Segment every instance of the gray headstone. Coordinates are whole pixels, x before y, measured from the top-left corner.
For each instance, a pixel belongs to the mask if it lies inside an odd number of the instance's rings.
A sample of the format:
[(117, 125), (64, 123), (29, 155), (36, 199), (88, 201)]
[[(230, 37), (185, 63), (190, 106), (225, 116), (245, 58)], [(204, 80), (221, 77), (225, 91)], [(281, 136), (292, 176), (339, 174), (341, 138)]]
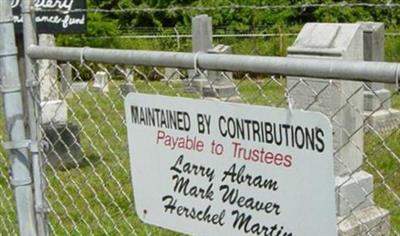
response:
[[(199, 15), (192, 18), (192, 52), (196, 53), (199, 52), (206, 52), (212, 48), (212, 18), (206, 15)], [(203, 87), (207, 85), (208, 79), (207, 71), (204, 71), (202, 75), (192, 70), (187, 71), (189, 75), (189, 79), (187, 87), (188, 91), (198, 92), (202, 93)]]
[[(371, 83), (366, 83), (366, 88), (364, 94), (364, 108), (365, 110), (364, 115), (368, 124), (367, 131), (371, 131), (383, 133), (389, 133), (395, 128), (399, 127), (400, 121), (400, 110), (391, 109), (391, 94), (389, 90), (385, 88), (383, 83), (377, 83), (373, 82)], [(364, 33), (364, 61), (384, 61), (384, 49), (385, 31), (383, 23), (365, 22), (361, 23)]]
[(192, 18), (192, 52), (200, 52), (198, 51), (205, 52), (212, 48), (212, 18), (206, 15), (199, 15)]
[(121, 84), (119, 86), (120, 92), (123, 97), (126, 97), (130, 92), (134, 92), (135, 90), (133, 84), (134, 86), (134, 72), (132, 69), (128, 68), (124, 69), (121, 69), (120, 71), (123, 75), (125, 79), (125, 81)]
[(54, 168), (67, 168), (78, 167), (83, 160), (83, 152), (82, 148), (80, 144), (79, 134), (81, 129), (79, 125), (75, 123), (61, 124), (51, 124), (43, 125), (44, 135), (44, 140), (49, 144), (45, 151), (46, 158), (45, 163), (52, 166)]
[[(363, 22), (359, 24), (361, 24), (363, 29), (364, 49), (364, 61), (384, 61), (384, 55), (385, 31), (383, 23), (369, 22)], [(372, 82), (373, 83), (367, 83), (370, 88), (374, 90), (379, 90), (384, 89), (384, 84)]]

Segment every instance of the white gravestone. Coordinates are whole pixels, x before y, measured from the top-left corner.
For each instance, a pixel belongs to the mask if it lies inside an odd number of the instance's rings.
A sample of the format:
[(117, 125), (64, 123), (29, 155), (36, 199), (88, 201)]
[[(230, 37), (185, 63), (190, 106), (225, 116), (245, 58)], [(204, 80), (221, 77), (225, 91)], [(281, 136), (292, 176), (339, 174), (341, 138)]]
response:
[(103, 71), (99, 71), (98, 73), (97, 71), (94, 77), (94, 82), (93, 87), (97, 89), (99, 91), (104, 93), (109, 91), (108, 73), (107, 75), (107, 73)]
[[(384, 88), (384, 83), (366, 83), (366, 88), (364, 92), (364, 115), (372, 131), (383, 133), (388, 133), (394, 129), (397, 128), (400, 122), (400, 110), (392, 109), (391, 106), (390, 91)], [(362, 24), (364, 32), (364, 61), (384, 61), (384, 49), (385, 31), (383, 23), (363, 22)]]
[[(57, 78), (58, 74), (57, 66), (57, 62), (52, 60), (39, 60), (39, 76), (41, 101), (42, 117), (42, 123), (58, 122), (63, 123), (67, 122), (67, 106), (64, 100), (59, 100), (59, 91)], [(55, 40), (54, 35), (46, 34), (39, 34), (39, 45), (44, 46), (55, 46)]]
[[(57, 62), (53, 60), (39, 60), (39, 77), (41, 92), (40, 90), (41, 96), (42, 101), (54, 100), (58, 99), (58, 94), (59, 90), (57, 86), (58, 85), (57, 80), (58, 71), (57, 70)], [(54, 47), (55, 45), (55, 40), (54, 35), (48, 34), (39, 34), (39, 45), (43, 46), (47, 46)]]
[[(359, 82), (343, 81), (331, 81), (319, 79), (288, 77), (287, 87), (289, 91), (289, 101), (294, 108), (319, 111), (327, 115), (332, 121), (334, 136), (335, 160), (336, 192), (337, 215), (340, 222), (338, 229), (339, 235), (360, 235), (355, 233), (360, 226), (364, 230), (372, 227), (378, 221), (382, 224), (388, 224), (388, 211), (375, 207), (372, 199), (373, 183), (373, 177), (367, 172), (360, 170), (363, 160), (363, 112), (364, 108), (363, 97), (363, 84)], [(289, 57), (306, 58), (310, 57), (323, 59), (363, 60), (363, 27), (359, 24), (342, 24), (310, 23), (305, 25), (292, 46), (288, 49)], [(360, 215), (364, 215), (359, 224), (346, 228), (356, 212)], [(364, 212), (372, 207), (380, 210), (376, 211), (368, 211), (372, 216)], [(388, 231), (382, 231), (382, 235), (387, 235)]]

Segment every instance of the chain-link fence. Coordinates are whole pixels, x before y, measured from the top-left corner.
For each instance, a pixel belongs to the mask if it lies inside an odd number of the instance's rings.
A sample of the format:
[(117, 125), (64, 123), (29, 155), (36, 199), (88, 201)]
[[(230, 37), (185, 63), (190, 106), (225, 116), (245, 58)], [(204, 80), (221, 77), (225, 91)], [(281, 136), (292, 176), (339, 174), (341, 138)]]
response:
[[(56, 235), (175, 235), (177, 233), (142, 223), (136, 214), (130, 172), (124, 109), (124, 99), (128, 93), (144, 93), (212, 100), (216, 102), (233, 102), (323, 112), (330, 120), (334, 128), (336, 196), (338, 227), (343, 235), (400, 235), (400, 183), (398, 179), (400, 171), (399, 145), (400, 101), (399, 93), (393, 85), (398, 78), (397, 68), (390, 85), (352, 81), (347, 77), (345, 81), (328, 79), (316, 80), (292, 73), (288, 77), (273, 73), (250, 71), (251, 63), (242, 63), (241, 68), (231, 72), (227, 69), (230, 64), (215, 60), (207, 65), (214, 68), (206, 70), (197, 64), (198, 54), (189, 54), (190, 66), (185, 60), (173, 59), (178, 68), (167, 68), (165, 63), (143, 66), (142, 60), (149, 62), (143, 55), (138, 59), (127, 62), (114, 51), (103, 51), (103, 56), (108, 60), (91, 60), (87, 48), (79, 48), (79, 58), (59, 47), (58, 51), (46, 52), (45, 46), (33, 62), (40, 68), (32, 72), (39, 87), (28, 86), (25, 96), (32, 95), (39, 110), (35, 118), (40, 130), (40, 173), (43, 180), (39, 187), (35, 185), (34, 193), (43, 192), (44, 207), (35, 205), (35, 212), (43, 212), (42, 217), (50, 233)], [(235, 48), (234, 53), (286, 55), (288, 46), (292, 44), (297, 35), (280, 33), (276, 34), (263, 33), (259, 35), (230, 36), (216, 34), (214, 42), (229, 44)], [(0, 160), (3, 164), (0, 168), (0, 234), (17, 235), (16, 215), (8, 168), (10, 163), (3, 149), (0, 153)], [(169, 45), (179, 51), (190, 51), (191, 44), (189, 36), (176, 35), (163, 45), (164, 49)], [(261, 9), (282, 9), (321, 7), (330, 7), (330, 4), (302, 5), (290, 6), (261, 6), (255, 7), (237, 6), (238, 8)], [(400, 8), (398, 3), (384, 4), (353, 3), (357, 7)], [(135, 11), (135, 9), (119, 10), (88, 9), (88, 12), (110, 13)], [(397, 44), (391, 42), (387, 48), (395, 48)], [(0, 135), (1, 143), (8, 139), (4, 135)], [(389, 50), (389, 59), (397, 58)], [(0, 128), (7, 130), (2, 121)], [(149, 9), (157, 12), (165, 9)], [(241, 49), (239, 45), (250, 45)], [(56, 57), (59, 61), (49, 60)], [(221, 6), (225, 9), (233, 6)], [(261, 61), (268, 58), (257, 58)]]
[[(0, 223), (1, 225), (0, 234), (5, 235), (17, 235), (18, 231), (16, 219), (15, 204), (14, 197), (10, 181), (10, 171), (9, 167), (10, 165), (10, 161), (6, 152), (1, 148), (0, 151), (0, 164), (1, 162), (0, 171), (0, 199), (1, 197), (0, 206)], [(3, 119), (1, 119), (1, 129), (2, 131), (0, 137), (0, 142), (3, 143), (8, 139), (6, 136), (6, 129), (5, 124)], [(0, 108), (3, 109), (3, 107)]]
[[(327, 94), (339, 94), (345, 101), (332, 109), (327, 115), (331, 121), (348, 139), (337, 146), (335, 156), (339, 154), (344, 147), (350, 145), (362, 152), (364, 164), (349, 174), (349, 180), (356, 171), (365, 170), (374, 176), (374, 189), (362, 188), (365, 194), (364, 199), (351, 207), (348, 214), (338, 220), (338, 224), (352, 217), (361, 222), (365, 220), (362, 216), (358, 215), (357, 210), (372, 198), (377, 206), (389, 211), (390, 219), (384, 218), (380, 221), (363, 225), (364, 231), (374, 235), (390, 225), (391, 235), (398, 235), (400, 231), (400, 186), (397, 180), (400, 172), (400, 147), (397, 141), (399, 137), (398, 121), (396, 117), (380, 126), (375, 126), (369, 120), (374, 114), (379, 113), (388, 101), (392, 101), (390, 113), (400, 106), (400, 99), (397, 92), (390, 87), (390, 96), (383, 98), (367, 83), (356, 83), (353, 91), (345, 91), (338, 81), (329, 80), (318, 86), (308, 79), (294, 79), (288, 80), (284, 77), (264, 74), (240, 72), (227, 73), (199, 70), (195, 71), (172, 68), (137, 66), (118, 64), (102, 64), (89, 61), (74, 61), (58, 63), (54, 61), (44, 62), (38, 61), (42, 68), (37, 76), (41, 86), (41, 95), (36, 98), (42, 109), (42, 121), (41, 130), (45, 144), (42, 149), (42, 155), (44, 159), (43, 174), (46, 184), (45, 197), (49, 211), (49, 231), (55, 235), (101, 235), (105, 234), (136, 235), (175, 235), (169, 231), (141, 223), (135, 212), (130, 175), (124, 108), (124, 97), (129, 92), (133, 92), (237, 102), (277, 107), (298, 107), (295, 94), (298, 88), (315, 99), (300, 102), (304, 110), (316, 110), (323, 105)], [(366, 116), (352, 97), (369, 90), (380, 103)], [(14, 213), (9, 214), (7, 210), (12, 208), (12, 202), (9, 197), (3, 208), (7, 214), (2, 214), (1, 221), (8, 226), (2, 229), (13, 234), (10, 228)], [(340, 117), (343, 112), (351, 112), (363, 117), (363, 121), (350, 128)], [(362, 132), (364, 140), (360, 145), (351, 139)]]
[[(124, 110), (123, 106), (124, 98), (128, 92), (135, 92), (206, 99), (289, 108), (301, 108), (307, 110), (317, 110), (325, 105), (326, 99), (340, 99), (344, 101), (331, 109), (326, 115), (347, 139), (335, 148), (337, 156), (344, 147), (349, 145), (362, 152), (363, 165), (355, 169), (344, 167), (352, 171), (341, 185), (345, 185), (352, 175), (361, 170), (365, 170), (373, 175), (374, 182), (373, 189), (361, 187), (364, 194), (361, 201), (354, 203), (343, 194), (344, 202), (351, 202), (348, 214), (338, 220), (338, 224), (351, 218), (360, 222), (365, 232), (375, 235), (385, 227), (390, 227), (391, 235), (398, 235), (400, 231), (399, 212), (400, 206), (398, 177), (400, 161), (398, 155), (400, 147), (397, 142), (399, 133), (397, 113), (400, 103), (398, 92), (392, 87), (387, 87), (390, 92), (384, 97), (374, 89), (371, 83), (354, 82), (352, 91), (345, 91), (340, 81), (326, 80), (320, 85), (316, 85), (312, 79), (285, 77), (260, 73), (234, 72), (224, 72), (170, 68), (98, 63), (87, 60), (65, 62), (61, 61), (36, 60), (40, 68), (35, 79), (40, 82), (40, 89), (33, 90), (36, 103), (41, 106), (41, 132), (42, 136), (41, 155), (43, 159), (43, 177), (46, 183), (43, 187), (48, 210), (49, 230), (53, 235), (100, 235), (105, 234), (162, 235), (174, 233), (142, 223), (136, 215), (131, 184)], [(7, 159), (2, 155), (4, 164), (1, 170), (1, 184), (3, 200), (0, 206), (3, 234), (16, 234), (14, 206), (8, 180)], [(369, 205), (370, 198), (381, 209), (386, 209), (390, 216), (390, 221), (386, 216), (373, 223), (363, 224), (365, 219), (358, 213), (361, 206)], [(369, 94), (377, 102), (369, 113), (365, 114), (354, 99), (360, 92)], [(342, 112), (352, 112), (364, 118), (352, 128), (340, 117)], [(381, 113), (386, 108), (392, 119), (377, 125), (371, 122), (371, 117)], [(310, 95), (314, 99), (296, 100), (298, 90)], [(351, 139), (361, 133), (365, 134), (361, 144)], [(361, 186), (365, 186), (362, 182), (357, 182)], [(332, 94), (339, 96), (334, 98)]]

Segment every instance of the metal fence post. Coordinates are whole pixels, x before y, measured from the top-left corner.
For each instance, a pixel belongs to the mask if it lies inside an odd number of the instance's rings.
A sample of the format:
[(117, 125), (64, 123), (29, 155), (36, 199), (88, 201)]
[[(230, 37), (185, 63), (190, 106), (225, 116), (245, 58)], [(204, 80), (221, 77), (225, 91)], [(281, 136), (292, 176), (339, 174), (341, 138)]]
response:
[(33, 198), (30, 160), (28, 156), (28, 150), (30, 143), (26, 138), (24, 123), (23, 109), (23, 105), (21, 93), (21, 85), (19, 79), (17, 59), (17, 51), (15, 43), (14, 29), (10, 1), (6, 0), (0, 0), (0, 32), (2, 32), (0, 39), (0, 74), (2, 81), (1, 89), (3, 94), (4, 104), (4, 111), (6, 119), (6, 126), (10, 141), (4, 144), (5, 149), (8, 149), (11, 161), (11, 169), (12, 171), (11, 182), (14, 187), (18, 221), (20, 234), (29, 236), (36, 235), (35, 219), (34, 214), (34, 202)]
[[(41, 141), (41, 120), (40, 105), (41, 101), (40, 92), (40, 83), (35, 77), (38, 71), (36, 64), (27, 54), (25, 54), (25, 73), (26, 99), (28, 114), (30, 138), (32, 143), (36, 145), (31, 149), (32, 167), (32, 171), (34, 187), (35, 213), (36, 217), (37, 231), (39, 235), (48, 235), (48, 225), (47, 221), (48, 209), (44, 196), (46, 185), (46, 183), (42, 175), (42, 168), (43, 162), (40, 155), (39, 148), (39, 144)], [(32, 0), (23, 0), (22, 4), (24, 48), (26, 52), (28, 47), (32, 45), (37, 45), (37, 39), (36, 26), (34, 18), (34, 5)]]

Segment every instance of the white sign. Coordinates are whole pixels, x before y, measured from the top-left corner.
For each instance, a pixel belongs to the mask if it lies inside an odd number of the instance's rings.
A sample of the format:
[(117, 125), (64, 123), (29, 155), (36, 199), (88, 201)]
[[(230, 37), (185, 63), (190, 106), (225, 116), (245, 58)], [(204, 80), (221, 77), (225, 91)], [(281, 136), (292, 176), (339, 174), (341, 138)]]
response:
[(233, 235), (304, 236), (317, 235), (332, 236), (336, 235), (336, 224), (332, 137), (332, 128), (328, 119), (320, 113), (276, 108), (153, 95), (136, 94), (130, 93), (126, 99), (125, 104), (133, 187), (137, 214), (144, 222), (192, 235)]

